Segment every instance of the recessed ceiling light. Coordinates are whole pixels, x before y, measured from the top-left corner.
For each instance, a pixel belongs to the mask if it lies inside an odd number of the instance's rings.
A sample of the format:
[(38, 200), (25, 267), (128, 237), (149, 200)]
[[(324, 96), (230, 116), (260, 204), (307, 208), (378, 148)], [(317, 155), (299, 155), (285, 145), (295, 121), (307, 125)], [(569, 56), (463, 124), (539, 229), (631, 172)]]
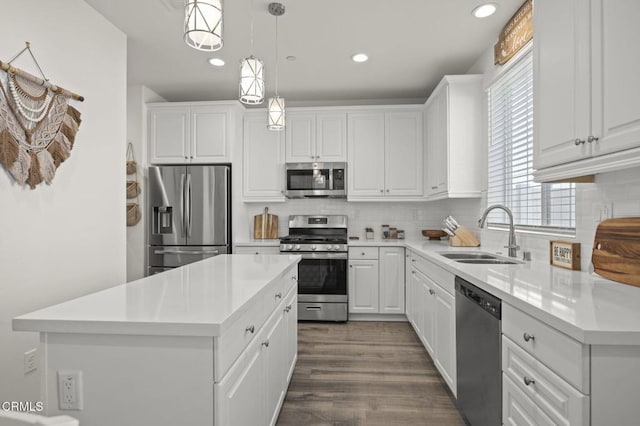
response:
[(225, 65), (225, 61), (220, 58), (211, 58), (207, 61), (212, 65), (217, 67), (221, 67)]
[(480, 5), (473, 9), (472, 13), (475, 17), (480, 18), (484, 18), (489, 16), (493, 14), (496, 10), (496, 4), (492, 3), (488, 3)]
[(365, 62), (368, 60), (368, 56), (366, 54), (362, 53), (357, 53), (352, 56), (352, 61), (360, 63)]

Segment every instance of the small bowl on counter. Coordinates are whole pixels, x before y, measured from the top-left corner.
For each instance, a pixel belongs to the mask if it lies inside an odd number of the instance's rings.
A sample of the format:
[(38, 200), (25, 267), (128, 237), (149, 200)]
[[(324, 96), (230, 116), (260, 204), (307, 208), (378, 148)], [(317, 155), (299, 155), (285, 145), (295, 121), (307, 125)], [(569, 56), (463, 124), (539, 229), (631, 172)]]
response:
[(447, 235), (443, 230), (439, 229), (433, 229), (431, 230), (422, 230), (422, 235), (426, 237), (430, 240), (439, 240), (442, 238), (447, 236)]

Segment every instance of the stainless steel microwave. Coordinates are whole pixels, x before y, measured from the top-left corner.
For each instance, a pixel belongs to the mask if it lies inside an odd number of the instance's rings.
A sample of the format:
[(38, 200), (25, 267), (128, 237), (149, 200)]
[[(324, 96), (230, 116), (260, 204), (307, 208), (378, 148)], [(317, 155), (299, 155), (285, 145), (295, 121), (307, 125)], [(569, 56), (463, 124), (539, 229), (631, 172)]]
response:
[(286, 187), (285, 194), (287, 198), (311, 198), (315, 197), (336, 198), (345, 198), (347, 194), (346, 179), (346, 163), (338, 162), (331, 163), (286, 163)]

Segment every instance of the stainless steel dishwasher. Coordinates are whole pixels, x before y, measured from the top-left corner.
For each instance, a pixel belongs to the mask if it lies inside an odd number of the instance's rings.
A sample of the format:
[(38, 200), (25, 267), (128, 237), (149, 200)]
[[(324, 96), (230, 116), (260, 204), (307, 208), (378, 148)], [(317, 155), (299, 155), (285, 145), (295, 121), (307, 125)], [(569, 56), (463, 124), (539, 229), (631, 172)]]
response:
[(501, 300), (457, 276), (455, 280), (456, 296), (456, 338), (457, 360), (457, 406), (472, 426), (493, 426), (502, 424), (501, 336)]

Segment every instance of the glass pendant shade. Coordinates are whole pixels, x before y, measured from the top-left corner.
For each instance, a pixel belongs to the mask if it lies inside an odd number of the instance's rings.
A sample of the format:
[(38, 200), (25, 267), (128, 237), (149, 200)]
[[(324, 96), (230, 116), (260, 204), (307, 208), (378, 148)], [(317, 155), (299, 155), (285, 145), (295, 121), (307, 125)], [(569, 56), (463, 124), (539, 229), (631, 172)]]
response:
[(264, 99), (265, 89), (263, 73), (263, 62), (252, 55), (251, 56), (242, 60), (240, 67), (240, 72), (239, 101), (245, 104), (253, 105), (262, 103)]
[(276, 96), (268, 99), (268, 124), (267, 126), (269, 130), (283, 130), (285, 127), (285, 101), (283, 97)]
[(187, 45), (199, 50), (208, 51), (216, 51), (222, 48), (223, 44), (222, 33), (222, 0), (187, 0), (185, 7), (184, 39)]

